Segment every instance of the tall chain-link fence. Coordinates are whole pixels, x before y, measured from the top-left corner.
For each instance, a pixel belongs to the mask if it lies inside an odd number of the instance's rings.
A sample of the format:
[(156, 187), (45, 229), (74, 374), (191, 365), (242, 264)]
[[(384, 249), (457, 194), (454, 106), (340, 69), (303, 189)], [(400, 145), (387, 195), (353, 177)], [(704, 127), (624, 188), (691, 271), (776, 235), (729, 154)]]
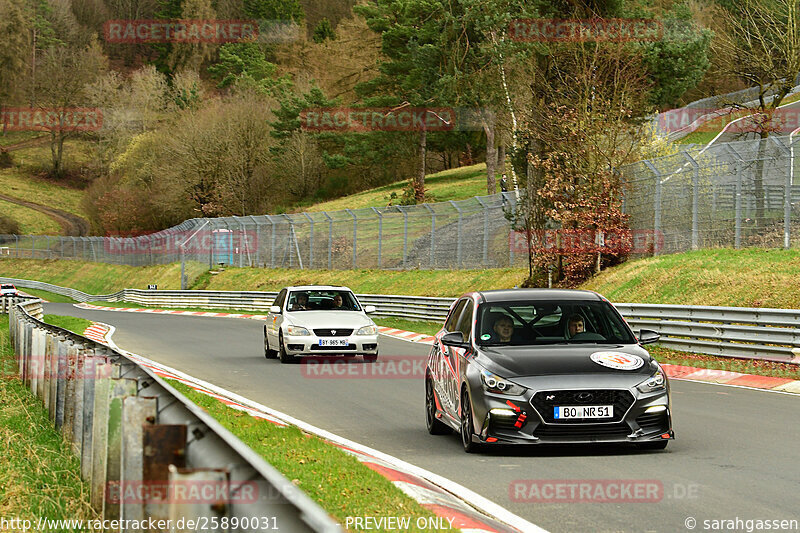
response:
[(465, 200), (407, 206), (378, 207), (292, 214), (193, 219), (161, 232), (130, 238), (28, 236), (0, 235), (0, 257), (77, 259), (135, 266), (171, 263), (182, 260), (204, 262), (212, 266), (219, 264), (279, 268), (355, 269), (360, 268), (399, 269), (425, 269), (494, 268), (525, 264), (526, 260), (510, 242), (510, 223), (506, 216), (515, 206), (516, 193), (508, 192), (495, 195), (476, 197)]
[(638, 162), (621, 169), (625, 185), (624, 211), (630, 216), (631, 228), (652, 230), (663, 237), (662, 246), (654, 253), (670, 253), (702, 248), (755, 246), (766, 247), (788, 247), (796, 245), (800, 234), (800, 170), (794, 156), (800, 159), (798, 137), (781, 136), (764, 139), (715, 144), (709, 147), (691, 146), (679, 153), (665, 157)]
[[(519, 232), (514, 232), (507, 216), (513, 212), (518, 198), (514, 191), (464, 200), (408, 206), (394, 206), (273, 215), (194, 219), (158, 233), (129, 238), (0, 235), (0, 257), (77, 259), (135, 266), (163, 264), (184, 260), (244, 267), (345, 269), (469, 269), (527, 265), (527, 244)], [(712, 247), (791, 247), (800, 239), (800, 184), (795, 184), (795, 170), (800, 177), (793, 151), (800, 151), (795, 137), (791, 146), (788, 137), (715, 144), (708, 148), (690, 145), (675, 155), (635, 163), (620, 169), (625, 191), (623, 209), (630, 217), (630, 225), (643, 244), (635, 245), (632, 254), (669, 253)], [(598, 242), (593, 234), (575, 238)]]

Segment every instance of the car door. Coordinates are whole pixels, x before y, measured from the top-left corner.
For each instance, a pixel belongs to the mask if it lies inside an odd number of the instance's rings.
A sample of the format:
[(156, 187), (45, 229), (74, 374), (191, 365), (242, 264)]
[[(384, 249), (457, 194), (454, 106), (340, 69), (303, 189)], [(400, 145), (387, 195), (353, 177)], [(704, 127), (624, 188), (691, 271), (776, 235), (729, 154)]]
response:
[[(470, 350), (463, 348), (450, 348), (449, 356), (449, 360), (453, 370), (451, 374), (453, 382), (449, 385), (448, 389), (452, 395), (452, 400), (453, 404), (459, 406), (454, 415), (460, 419), (460, 394), (462, 378), (464, 371), (464, 367), (467, 363), (467, 357)], [(474, 305), (472, 299), (470, 298), (464, 308), (456, 325), (456, 330), (462, 333), (464, 341), (471, 342), (474, 319)]]
[(439, 341), (444, 334), (456, 331), (456, 326), (468, 299), (463, 297), (453, 305), (442, 330), (437, 335), (437, 339), (431, 351), (429, 366), (433, 377), (434, 387), (444, 411), (451, 416), (456, 412), (457, 405), (453, 403), (453, 396), (451, 388), (453, 383), (452, 374), (454, 370), (450, 362), (449, 352), (451, 348), (443, 345)]
[[(267, 317), (267, 333), (271, 347), (277, 346), (278, 342), (278, 332), (283, 319), (282, 313), (274, 313), (270, 312)], [(287, 293), (287, 289), (283, 288), (279, 293), (272, 305), (280, 307), (283, 312), (284, 309), (284, 304), (286, 300)]]

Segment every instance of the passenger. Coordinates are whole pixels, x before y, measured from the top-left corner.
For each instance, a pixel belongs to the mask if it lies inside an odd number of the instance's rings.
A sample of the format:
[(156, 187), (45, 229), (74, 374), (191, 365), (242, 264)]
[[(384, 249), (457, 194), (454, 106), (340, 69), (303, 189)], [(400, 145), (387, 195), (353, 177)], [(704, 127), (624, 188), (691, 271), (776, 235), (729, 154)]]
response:
[(585, 323), (583, 317), (579, 314), (575, 314), (570, 317), (568, 323), (568, 338), (572, 338), (579, 333), (585, 332)]
[(496, 319), (493, 326), (493, 330), (497, 336), (497, 342), (503, 343), (507, 343), (511, 342), (511, 339), (514, 332), (514, 326), (513, 321), (508, 315), (502, 315)]

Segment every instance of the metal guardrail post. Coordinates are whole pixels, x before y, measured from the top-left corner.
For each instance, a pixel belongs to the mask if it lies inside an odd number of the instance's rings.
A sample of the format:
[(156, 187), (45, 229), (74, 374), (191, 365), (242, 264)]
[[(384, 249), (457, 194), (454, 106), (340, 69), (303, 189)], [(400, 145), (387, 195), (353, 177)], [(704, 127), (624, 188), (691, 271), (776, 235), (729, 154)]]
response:
[[(657, 236), (661, 230), (661, 207), (662, 185), (661, 174), (653, 164), (649, 160), (645, 160), (644, 163), (653, 173), (655, 177), (654, 209), (654, 234)], [(659, 251), (657, 246), (654, 246), (653, 255), (658, 255)]]
[[(157, 418), (157, 398), (127, 397), (122, 399), (122, 435), (120, 451), (121, 459), (121, 471), (120, 480), (122, 492), (126, 489), (126, 485), (130, 484), (134, 487), (144, 481), (144, 459), (143, 452), (144, 426), (156, 423)], [(124, 520), (141, 520), (145, 518), (145, 505), (139, 501), (130, 502), (121, 497), (120, 502), (120, 518)]]
[(689, 161), (693, 168), (692, 185), (692, 231), (691, 246), (692, 250), (697, 250), (699, 247), (699, 165), (695, 159), (690, 156), (688, 152), (684, 151), (681, 154)]
[[(125, 397), (135, 397), (137, 392), (137, 381), (133, 379), (120, 378), (112, 380), (109, 395), (109, 407), (107, 437), (108, 447), (106, 453), (106, 489), (114, 486), (118, 487), (121, 479), (121, 464), (122, 458), (121, 449), (123, 429), (122, 420), (122, 403)], [(120, 504), (104, 496), (102, 514), (104, 518), (111, 520), (120, 519)]]
[(98, 511), (102, 511), (105, 492), (107, 470), (108, 428), (110, 392), (111, 387), (112, 367), (117, 366), (117, 375), (120, 367), (109, 362), (104, 362), (96, 366), (93, 382), (94, 388), (94, 422), (92, 426), (92, 464), (90, 482), (91, 491), (90, 496), (91, 506)]

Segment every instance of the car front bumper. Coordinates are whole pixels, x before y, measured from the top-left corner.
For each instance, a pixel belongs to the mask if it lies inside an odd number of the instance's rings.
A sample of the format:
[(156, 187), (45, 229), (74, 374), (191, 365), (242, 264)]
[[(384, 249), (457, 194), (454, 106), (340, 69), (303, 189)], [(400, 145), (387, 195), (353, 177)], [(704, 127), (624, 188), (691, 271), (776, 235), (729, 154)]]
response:
[[(379, 346), (378, 339), (378, 335), (357, 335), (353, 334), (346, 337), (320, 337), (315, 335), (303, 336), (296, 336), (286, 335), (284, 338), (284, 344), (286, 352), (290, 355), (299, 357), (306, 356), (344, 355), (371, 354), (377, 354)], [(320, 340), (327, 341), (332, 339), (347, 341), (347, 346), (324, 346), (320, 345)]]

